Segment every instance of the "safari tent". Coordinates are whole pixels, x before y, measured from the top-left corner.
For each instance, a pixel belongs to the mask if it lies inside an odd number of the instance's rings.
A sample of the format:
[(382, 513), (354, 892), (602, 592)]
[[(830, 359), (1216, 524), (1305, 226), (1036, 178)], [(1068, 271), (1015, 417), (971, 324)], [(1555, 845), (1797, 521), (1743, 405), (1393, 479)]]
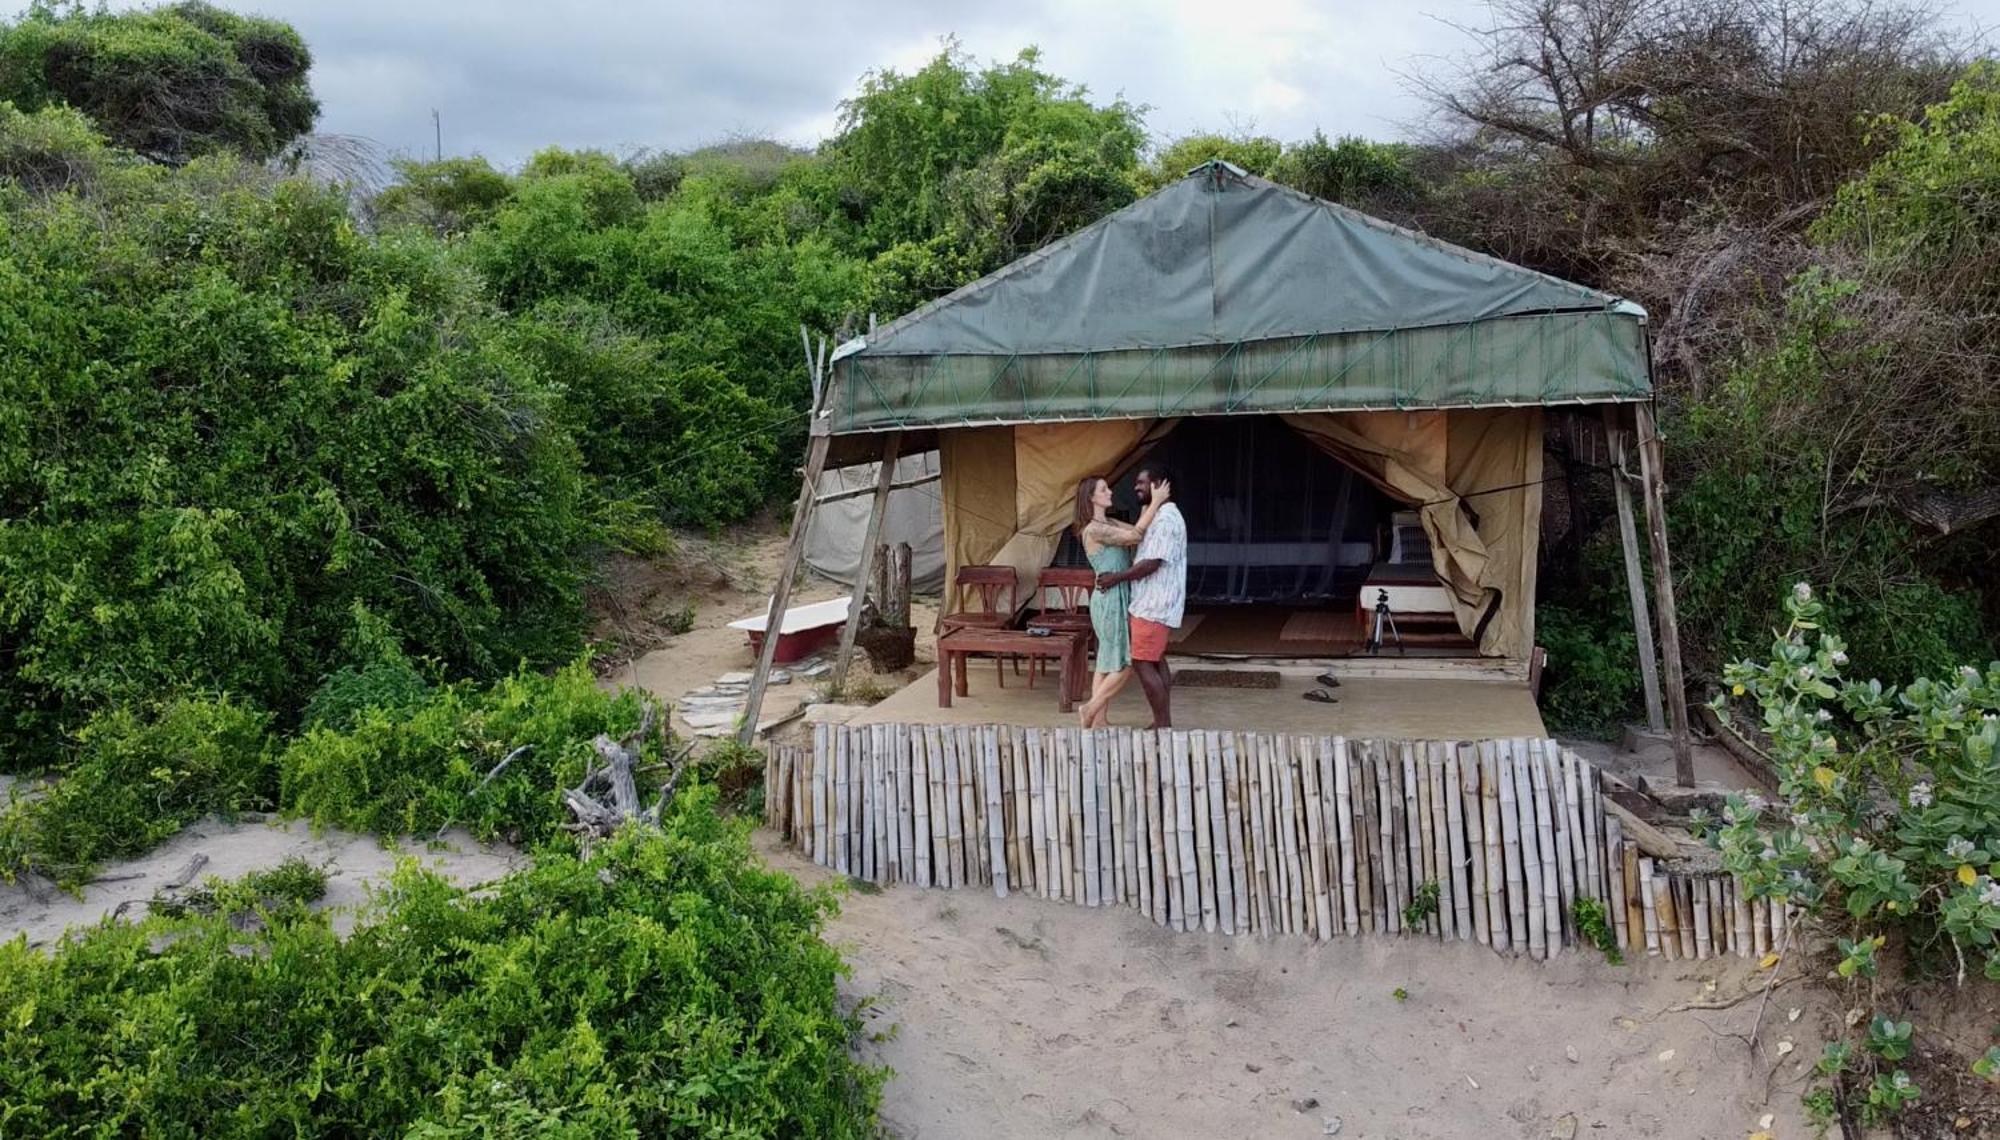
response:
[[(1658, 462), (1646, 311), (1632, 302), (1486, 257), (1271, 183), (1216, 161), (1082, 230), (836, 349), (817, 400), (807, 466), (809, 488), (824, 469), (937, 450), (946, 584), (965, 566), (1012, 566), (1018, 605), (1030, 605), (1040, 570), (1076, 556), (1064, 541), (1078, 480), (1091, 473), (1124, 478), (1148, 455), (1169, 456), (1190, 534), (1190, 605), (1239, 631), (1235, 652), (1283, 656), (1290, 640), (1336, 656), (1328, 645), (1287, 637), (1290, 628), (1367, 619), (1355, 597), (1407, 543), (1439, 598), (1446, 643), (1525, 678), (1533, 651), (1545, 427), (1551, 415), (1589, 413), (1646, 493), (1647, 521), (1658, 523)], [(1653, 525), (1651, 543), (1669, 674), (1678, 674), (1664, 531)], [(1651, 679), (1651, 639), (1636, 535), (1626, 528), (1627, 574)]]

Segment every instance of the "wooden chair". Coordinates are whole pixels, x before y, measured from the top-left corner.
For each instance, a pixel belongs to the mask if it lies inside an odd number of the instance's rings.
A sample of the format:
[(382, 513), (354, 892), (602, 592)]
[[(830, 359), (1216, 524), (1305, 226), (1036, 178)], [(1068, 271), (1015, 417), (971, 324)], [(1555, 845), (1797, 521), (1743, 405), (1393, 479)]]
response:
[[(981, 565), (961, 567), (955, 576), (950, 603), (958, 608), (939, 616), (938, 633), (945, 634), (964, 628), (1003, 629), (1012, 626), (1017, 583), (1014, 569), (1006, 566)], [(1004, 670), (1002, 658), (995, 656), (996, 673), (1000, 686), (1004, 687)]]
[[(1028, 623), (1028, 627), (1078, 633), (1084, 637), (1086, 656), (1095, 652), (1095, 631), (1089, 607), (1091, 595), (1095, 589), (1095, 571), (1087, 567), (1048, 567), (1038, 575), (1036, 595), (1038, 601), (1046, 603), (1051, 592), (1056, 596), (1056, 606), (1044, 609)], [(1031, 686), (1039, 661), (1030, 659), (1030, 682)]]

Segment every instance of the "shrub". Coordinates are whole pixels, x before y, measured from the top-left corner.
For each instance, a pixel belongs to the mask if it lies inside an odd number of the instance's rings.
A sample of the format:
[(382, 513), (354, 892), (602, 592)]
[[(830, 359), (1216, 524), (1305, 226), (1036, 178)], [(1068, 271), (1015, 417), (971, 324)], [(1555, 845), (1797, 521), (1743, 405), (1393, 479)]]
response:
[(882, 1073), (856, 1064), (847, 1051), (859, 1023), (838, 1010), (839, 957), (819, 936), (833, 902), (757, 865), (742, 829), (722, 822), (705, 787), (679, 796), (661, 832), (631, 827), (586, 858), (553, 852), (487, 890), (468, 893), (406, 862), (360, 915), (350, 936), (337, 938), (327, 916), (289, 905), (268, 909), (245, 931), (221, 913), (96, 926), (44, 955), (18, 940), (0, 947), (0, 1123), (7, 1135), (543, 1137), (660, 1136), (666, 1137), (871, 1136)]
[[(1877, 974), (1879, 952), (1890, 946), (1918, 969), (1944, 968), (1963, 981), (1968, 968), (2000, 980), (2000, 752), (2000, 662), (1896, 687), (1851, 680), (1845, 644), (1822, 626), (1827, 609), (1803, 582), (1784, 601), (1788, 623), (1763, 661), (1740, 661), (1725, 670), (1731, 693), (1716, 701), (1725, 710), (1732, 695), (1756, 707), (1779, 775), (1779, 801), (1770, 808), (1733, 796), (1712, 839), (1753, 897), (1788, 900), (1833, 928), (1842, 956), (1836, 974), (1861, 985)], [(1908, 1075), (1894, 1064), (1908, 1054), (1909, 1026), (1879, 1019), (1870, 1028), (1866, 1052), (1843, 1050), (1822, 1072), (1868, 1086), (1864, 1115), (1891, 1114), (1917, 1095)]]
[[(555, 837), (565, 816), (560, 792), (581, 782), (592, 756), (590, 740), (601, 732), (621, 740), (641, 722), (642, 698), (634, 689), (614, 694), (600, 687), (583, 660), (548, 676), (523, 670), (488, 687), (462, 683), (437, 689), (420, 703), (397, 708), (370, 708), (357, 713), (348, 728), (316, 727), (294, 741), (278, 756), (284, 807), (319, 824), (387, 834), (428, 836), (446, 826), (462, 826), (480, 838), (536, 843)], [(666, 737), (664, 728), (641, 748), (652, 762), (661, 761)], [(641, 775), (641, 792), (657, 784), (663, 772)], [(485, 778), (503, 759), (519, 752), (490, 783)]]
[(583, 556), (601, 537), (577, 453), (554, 408), (558, 394), (511, 345), (507, 327), (447, 245), (412, 230), (373, 240), (356, 233), (341, 195), (216, 158), (171, 171), (131, 165), (87, 194), (0, 192), (0, 520), (0, 754), (46, 765), (67, 735), (94, 709), (175, 692), (223, 691), (289, 719), (323, 677), (349, 664), (357, 611), (375, 615), (398, 647), (454, 676), (497, 676), (522, 662), (561, 663), (581, 648)]
[(39, 799), (10, 805), (0, 820), (0, 874), (29, 869), (69, 884), (82, 881), (101, 860), (139, 855), (204, 815), (275, 807), (278, 772), (265, 715), (227, 698), (179, 698), (152, 709), (126, 705), (98, 714), (77, 735), (74, 756), (65, 775)]
[(198, 1), (123, 12), (44, 2), (33, 4), (16, 24), (0, 24), (0, 97), (28, 110), (65, 104), (85, 112), (120, 145), (162, 162), (183, 162), (196, 155), (227, 147), (256, 159), (270, 158), (312, 127), (319, 108), (306, 79), (312, 60), (304, 42), (288, 24), (239, 16)]

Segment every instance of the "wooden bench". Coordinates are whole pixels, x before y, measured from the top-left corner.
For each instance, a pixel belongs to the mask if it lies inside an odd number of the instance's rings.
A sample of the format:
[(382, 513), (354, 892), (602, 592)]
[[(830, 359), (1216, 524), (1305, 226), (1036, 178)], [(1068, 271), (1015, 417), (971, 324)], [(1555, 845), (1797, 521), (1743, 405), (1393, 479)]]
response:
[(1074, 631), (1053, 631), (1043, 635), (1017, 630), (963, 627), (944, 634), (937, 640), (939, 708), (951, 708), (953, 694), (968, 696), (965, 660), (969, 654), (980, 653), (1056, 660), (1060, 665), (1058, 693), (1061, 711), (1071, 712), (1087, 681), (1086, 636)]

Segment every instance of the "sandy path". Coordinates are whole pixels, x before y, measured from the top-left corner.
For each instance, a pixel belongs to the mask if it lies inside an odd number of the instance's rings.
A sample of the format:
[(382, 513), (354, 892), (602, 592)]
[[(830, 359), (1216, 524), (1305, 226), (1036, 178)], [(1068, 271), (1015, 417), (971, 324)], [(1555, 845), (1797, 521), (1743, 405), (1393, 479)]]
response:
[[(1771, 1112), (1777, 1138), (1810, 1136), (1797, 1107), (1797, 1081), (1818, 1046), (1805, 1031), (1814, 1015), (1789, 1024), (1786, 1000), (1798, 987), (1778, 991), (1764, 1025), (1767, 1041), (1798, 1039), (1767, 1098), (1764, 1079), (1776, 1058), (1752, 1066), (1742, 1040), (1758, 1008), (1754, 998), (1728, 1010), (1661, 1014), (1672, 1005), (1737, 995), (1763, 978), (1746, 963), (1650, 963), (1614, 968), (1592, 954), (1537, 965), (1469, 945), (1370, 937), (1324, 944), (1169, 933), (1124, 908), (1093, 910), (1017, 896), (891, 888), (878, 894), (850, 893), (829, 934), (853, 962), (852, 996), (877, 998), (875, 1025), (895, 1032), (863, 1048), (867, 1058), (896, 1070), (885, 1096), (884, 1118), (899, 1137), (1315, 1137), (1339, 1117), (1339, 1136), (1356, 1138), (1745, 1137)], [(773, 865), (806, 882), (828, 877), (763, 832), (759, 845)]]
[[(96, 883), (84, 888), (81, 898), (57, 891), (41, 899), (22, 885), (0, 883), (0, 939), (12, 939), (25, 931), (30, 945), (44, 945), (60, 937), (66, 928), (94, 924), (128, 901), (133, 915), (198, 853), (209, 857), (195, 881), (211, 876), (233, 879), (251, 871), (273, 867), (294, 854), (329, 869), (327, 895), (318, 906), (350, 908), (366, 900), (366, 885), (386, 878), (401, 855), (409, 855), (460, 884), (478, 884), (498, 878), (525, 861), (523, 856), (504, 846), (481, 846), (463, 832), (449, 832), (440, 848), (408, 843), (399, 850), (386, 847), (374, 837), (330, 830), (315, 835), (306, 822), (223, 821), (212, 819), (196, 824), (141, 858), (102, 867)], [(351, 914), (335, 915), (336, 930), (351, 927)]]

